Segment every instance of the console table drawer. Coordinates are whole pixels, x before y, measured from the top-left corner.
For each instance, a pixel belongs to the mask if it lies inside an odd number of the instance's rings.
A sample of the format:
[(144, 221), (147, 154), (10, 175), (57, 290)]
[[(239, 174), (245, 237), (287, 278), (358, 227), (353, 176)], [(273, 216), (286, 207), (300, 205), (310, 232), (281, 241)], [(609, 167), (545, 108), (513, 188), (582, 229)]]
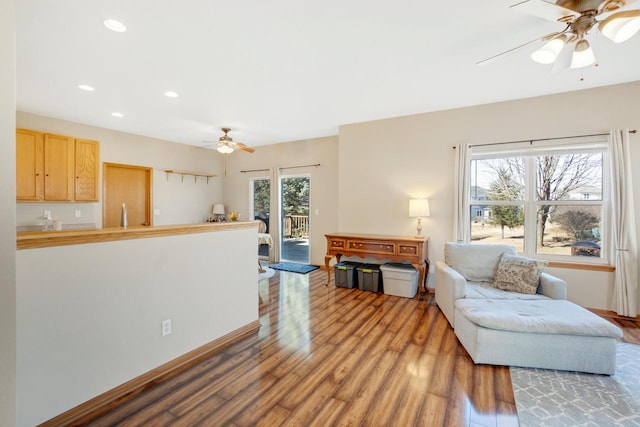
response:
[(386, 242), (366, 241), (348, 241), (348, 249), (355, 252), (356, 251), (362, 252), (395, 255), (395, 245)]
[(331, 249), (345, 249), (346, 247), (346, 243), (344, 239), (331, 239), (329, 243), (330, 250)]
[(416, 257), (420, 255), (418, 249), (418, 245), (406, 244), (399, 244), (398, 247), (398, 255), (412, 256)]

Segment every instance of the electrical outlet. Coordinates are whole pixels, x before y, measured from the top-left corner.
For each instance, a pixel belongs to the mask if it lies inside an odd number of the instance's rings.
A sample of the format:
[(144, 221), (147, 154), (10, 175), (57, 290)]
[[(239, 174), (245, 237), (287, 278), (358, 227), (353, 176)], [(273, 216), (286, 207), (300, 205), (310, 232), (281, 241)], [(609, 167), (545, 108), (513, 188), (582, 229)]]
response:
[(167, 319), (163, 321), (162, 320), (161, 327), (162, 336), (166, 336), (171, 334), (172, 332), (172, 321), (171, 319)]
[(44, 210), (43, 213), (43, 218), (47, 220), (51, 220), (52, 218), (51, 210)]
[(75, 218), (80, 218), (82, 214), (81, 210), (79, 209), (75, 209)]
[(154, 212), (154, 216), (158, 216), (162, 214), (161, 213), (160, 209), (156, 208), (155, 208), (153, 212)]

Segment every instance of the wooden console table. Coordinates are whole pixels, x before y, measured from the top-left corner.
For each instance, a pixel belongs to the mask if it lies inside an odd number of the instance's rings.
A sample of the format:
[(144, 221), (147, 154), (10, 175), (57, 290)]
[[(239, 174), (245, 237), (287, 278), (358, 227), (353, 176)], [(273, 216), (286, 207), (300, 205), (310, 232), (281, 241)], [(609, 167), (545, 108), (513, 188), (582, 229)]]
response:
[(421, 239), (409, 236), (376, 235), (343, 233), (325, 234), (327, 241), (327, 249), (325, 257), (325, 265), (328, 277), (327, 285), (330, 281), (331, 271), (329, 264), (333, 256), (339, 262), (342, 256), (373, 257), (377, 259), (388, 259), (392, 261), (409, 261), (419, 272), (420, 292), (426, 291), (425, 281), (428, 273), (428, 238)]

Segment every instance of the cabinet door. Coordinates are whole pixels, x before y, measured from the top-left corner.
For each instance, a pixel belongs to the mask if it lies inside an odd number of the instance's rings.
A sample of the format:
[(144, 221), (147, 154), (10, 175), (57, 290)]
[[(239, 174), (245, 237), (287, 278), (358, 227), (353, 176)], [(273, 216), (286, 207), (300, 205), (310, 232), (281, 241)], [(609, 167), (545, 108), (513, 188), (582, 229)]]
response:
[(44, 197), (44, 177), (43, 154), (43, 137), (42, 133), (21, 129), (17, 129), (16, 134), (16, 200), (42, 200)]
[(99, 159), (99, 142), (90, 140), (76, 139), (75, 144), (75, 201), (98, 201)]
[(44, 134), (44, 169), (45, 173), (44, 186), (45, 199), (52, 201), (73, 201), (74, 145), (74, 139), (70, 137), (51, 134)]

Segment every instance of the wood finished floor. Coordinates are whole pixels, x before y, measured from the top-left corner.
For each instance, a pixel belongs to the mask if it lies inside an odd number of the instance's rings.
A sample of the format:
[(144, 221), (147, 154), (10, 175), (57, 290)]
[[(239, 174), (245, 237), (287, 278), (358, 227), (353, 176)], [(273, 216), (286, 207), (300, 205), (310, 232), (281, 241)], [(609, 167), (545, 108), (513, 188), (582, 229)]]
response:
[[(453, 331), (436, 305), (431, 293), (424, 301), (394, 297), (325, 285), (326, 271), (317, 270), (307, 275), (279, 272), (272, 278), (259, 284), (261, 328), (259, 332), (229, 347), (190, 369), (154, 387), (89, 424), (93, 426), (327, 426), (331, 425), (348, 426), (518, 426), (518, 421), (508, 368), (474, 364), (457, 340)], [(612, 317), (612, 321), (625, 330), (624, 341), (640, 344), (640, 323), (628, 319)]]

